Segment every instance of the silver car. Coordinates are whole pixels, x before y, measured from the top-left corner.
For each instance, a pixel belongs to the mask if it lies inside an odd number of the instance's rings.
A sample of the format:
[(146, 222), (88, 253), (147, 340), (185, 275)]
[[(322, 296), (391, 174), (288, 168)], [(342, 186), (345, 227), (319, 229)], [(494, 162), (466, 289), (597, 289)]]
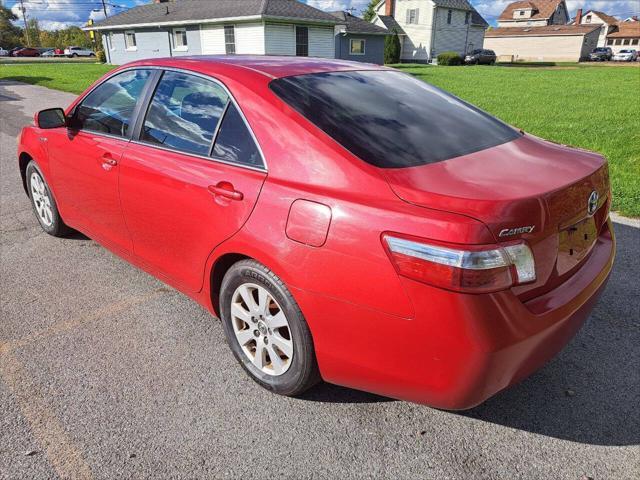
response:
[(64, 55), (70, 58), (79, 57), (81, 56), (86, 57), (95, 57), (95, 53), (92, 50), (81, 47), (73, 46), (68, 46), (64, 51)]
[(638, 58), (638, 54), (636, 50), (634, 49), (624, 49), (622, 50), (621, 50), (613, 56), (613, 61), (625, 61), (629, 62), (634, 61)]

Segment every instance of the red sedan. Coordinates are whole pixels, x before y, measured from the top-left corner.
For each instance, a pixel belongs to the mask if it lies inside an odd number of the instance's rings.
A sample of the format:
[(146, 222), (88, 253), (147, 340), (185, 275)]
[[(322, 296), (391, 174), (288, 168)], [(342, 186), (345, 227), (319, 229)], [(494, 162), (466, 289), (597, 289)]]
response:
[(76, 229), (188, 295), (222, 319), (228, 343), (243, 369), (263, 387), (283, 395), (298, 395), (320, 380), (448, 409), (467, 409), (532, 373), (563, 348), (584, 322), (605, 286), (615, 256), (615, 241), (609, 215), (610, 191), (606, 159), (598, 154), (550, 143), (513, 128), (449, 94), (393, 69), (343, 61), (239, 56), (146, 60), (122, 66), (97, 81), (68, 108), (38, 112), (34, 126), (24, 127), (19, 142), (19, 169), (39, 223), (46, 232), (58, 237)]
[(14, 57), (40, 57), (40, 53), (37, 49), (33, 48), (27, 47), (15, 51), (13, 54)]

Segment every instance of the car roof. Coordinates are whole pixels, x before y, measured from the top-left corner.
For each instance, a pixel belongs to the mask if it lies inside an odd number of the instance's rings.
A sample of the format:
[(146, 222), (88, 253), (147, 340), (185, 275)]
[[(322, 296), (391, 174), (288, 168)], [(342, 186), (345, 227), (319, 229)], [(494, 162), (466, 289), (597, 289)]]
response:
[(309, 57), (274, 56), (234, 55), (220, 55), (218, 56), (189, 56), (143, 60), (126, 65), (129, 66), (151, 66), (180, 68), (180, 67), (202, 73), (215, 73), (215, 66), (232, 66), (269, 77), (274, 78), (315, 73), (342, 71), (367, 70), (393, 70), (386, 67), (370, 64), (332, 59), (325, 59)]

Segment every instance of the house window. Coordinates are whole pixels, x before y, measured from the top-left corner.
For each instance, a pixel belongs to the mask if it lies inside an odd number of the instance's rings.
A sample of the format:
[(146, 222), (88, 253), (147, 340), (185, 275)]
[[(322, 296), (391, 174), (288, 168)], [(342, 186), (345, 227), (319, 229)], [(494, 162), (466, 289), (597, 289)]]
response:
[(592, 19), (591, 15), (590, 15), (586, 17), (586, 23), (591, 23)]
[(630, 39), (624, 39), (623, 45), (629, 45), (630, 43)]
[(419, 9), (408, 9), (406, 13), (406, 23), (409, 24), (418, 24), (419, 18)]
[(309, 44), (308, 37), (308, 27), (302, 26), (296, 26), (296, 56), (303, 56), (305, 57), (309, 55), (309, 51), (308, 44)]
[(188, 50), (188, 45), (187, 34), (186, 29), (182, 28), (180, 29), (174, 29), (173, 33), (174, 43), (174, 49), (177, 51), (184, 51)]
[(639, 43), (639, 39), (637, 38), (634, 39), (633, 38), (631, 44), (634, 45), (638, 45)]
[(615, 41), (615, 45), (620, 45), (622, 44), (622, 40), (620, 39), (616, 39)]
[(226, 54), (231, 55), (236, 53), (235, 40), (235, 26), (224, 26), (225, 50)]
[(470, 12), (465, 12), (465, 24), (469, 24), (470, 16)]
[(607, 40), (607, 45), (613, 45), (614, 43), (614, 39), (611, 39), (611, 38)]
[(367, 42), (363, 39), (351, 39), (350, 42), (350, 54), (353, 55), (365, 55), (366, 43)]
[(526, 15), (525, 14), (525, 12), (526, 11), (523, 10), (519, 11), (519, 15), (522, 16)]
[(126, 50), (130, 51), (134, 51), (137, 50), (137, 46), (136, 42), (135, 31), (125, 31), (125, 44)]
[(451, 24), (452, 22), (452, 11), (453, 10), (449, 9), (447, 15), (447, 24)]

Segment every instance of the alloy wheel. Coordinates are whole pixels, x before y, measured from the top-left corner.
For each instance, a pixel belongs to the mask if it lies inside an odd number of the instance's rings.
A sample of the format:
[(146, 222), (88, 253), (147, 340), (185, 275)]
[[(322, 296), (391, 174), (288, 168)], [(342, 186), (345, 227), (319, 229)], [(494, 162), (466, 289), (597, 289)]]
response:
[(53, 218), (52, 204), (49, 191), (42, 178), (37, 172), (32, 172), (30, 179), (31, 196), (37, 213), (40, 220), (45, 226), (49, 227), (53, 225), (54, 217)]
[(284, 374), (291, 365), (294, 353), (294, 346), (289, 323), (283, 310), (266, 288), (255, 284), (245, 283), (237, 288), (233, 294), (231, 308), (231, 321), (236, 339), (243, 352), (255, 367), (265, 374), (276, 376)]

